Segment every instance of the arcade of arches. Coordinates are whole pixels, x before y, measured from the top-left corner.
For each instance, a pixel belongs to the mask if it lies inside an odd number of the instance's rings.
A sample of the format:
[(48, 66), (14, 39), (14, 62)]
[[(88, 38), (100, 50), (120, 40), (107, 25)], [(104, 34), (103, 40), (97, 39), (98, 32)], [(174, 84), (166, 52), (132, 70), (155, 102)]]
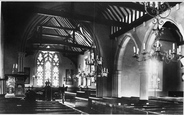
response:
[[(153, 46), (156, 41), (156, 36), (152, 29), (157, 27), (153, 22), (152, 24), (153, 18), (125, 33), (123, 33), (118, 37), (114, 39), (109, 39), (110, 32), (110, 28), (106, 25), (94, 23), (87, 27), (81, 26), (85, 32), (77, 33), (76, 31), (76, 36), (85, 36), (82, 34), (88, 35), (88, 44), (97, 46), (94, 48), (85, 50), (79, 48), (74, 49), (84, 51), (83, 54), (79, 54), (76, 56), (68, 55), (62, 52), (50, 50), (46, 51), (37, 51), (27, 54), (25, 50), (28, 40), (34, 30), (32, 29), (27, 29), (23, 36), (25, 37), (24, 42), (16, 42), (16, 39), (9, 42), (5, 41), (7, 36), (1, 36), (0, 63), (0, 79), (7, 79), (11, 82), (14, 80), (10, 76), (14, 74), (11, 72), (18, 73), (28, 71), (28, 77), (23, 88), (31, 87), (35, 89), (45, 87), (45, 83), (49, 81), (52, 87), (55, 88), (61, 87), (64, 85), (68, 87), (67, 92), (75, 92), (86, 89), (91, 90), (91, 96), (102, 97), (138, 97), (142, 100), (147, 100), (151, 97), (172, 96), (173, 91), (174, 92), (179, 95), (183, 90), (182, 74), (183, 70), (181, 69), (182, 65), (180, 61), (169, 61), (164, 59), (154, 58), (143, 59), (144, 57), (137, 59), (133, 57), (134, 51), (134, 47), (142, 52), (144, 47), (148, 53), (153, 50)], [(173, 7), (172, 6), (170, 15), (166, 18), (162, 20), (163, 24), (159, 26), (166, 28), (160, 37), (160, 41), (163, 51), (168, 51), (173, 48), (173, 43), (175, 43), (176, 48), (181, 48), (181, 54), (184, 55), (184, 48), (183, 44), (184, 34), (184, 15), (182, 15), (184, 11), (184, 3), (181, 3), (179, 8)], [(7, 87), (19, 87), (19, 86), (7, 86), (7, 80), (0, 80), (0, 93), (5, 94), (10, 91)], [(107, 75), (98, 75), (99, 65), (102, 66), (102, 71), (106, 71)], [(98, 55), (102, 65), (96, 62), (93, 66), (89, 61), (94, 61), (97, 56)], [(52, 49), (54, 47), (47, 43), (44, 48)], [(173, 27), (178, 31), (174, 33), (172, 29)], [(57, 24), (57, 18), (53, 19), (47, 19), (50, 20), (56, 20)], [(72, 33), (69, 30), (65, 33)], [(2, 24), (6, 21), (2, 19)], [(32, 24), (29, 28), (34, 25), (32, 20)], [(9, 85), (14, 85), (10, 83), (9, 83)], [(42, 32), (46, 31), (46, 29)]]

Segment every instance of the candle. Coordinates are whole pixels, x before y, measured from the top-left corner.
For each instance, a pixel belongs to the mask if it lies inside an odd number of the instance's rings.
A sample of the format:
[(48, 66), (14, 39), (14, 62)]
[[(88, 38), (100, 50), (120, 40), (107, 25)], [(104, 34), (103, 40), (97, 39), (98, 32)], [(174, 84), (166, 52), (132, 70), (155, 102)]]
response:
[(175, 43), (173, 43), (173, 52), (175, 49)]
[(169, 55), (171, 55), (171, 50), (169, 50)]
[(159, 47), (159, 39), (156, 43), (156, 47)]
[(100, 57), (100, 61), (102, 62), (102, 57)]
[(96, 57), (97, 61), (98, 59), (98, 54)]
[(91, 58), (92, 59), (94, 59), (94, 53), (92, 51)]
[(177, 49), (177, 54), (180, 55), (181, 53), (181, 47), (180, 45)]
[(137, 48), (137, 54), (139, 54), (139, 48)]
[(145, 50), (145, 43), (143, 43), (143, 50)]
[(179, 54), (181, 54), (181, 46), (179, 46)]
[(17, 70), (18, 65), (16, 63), (15, 67)]
[(134, 45), (133, 49), (134, 55), (136, 52), (135, 46)]
[(179, 48), (177, 48), (177, 54), (179, 54)]

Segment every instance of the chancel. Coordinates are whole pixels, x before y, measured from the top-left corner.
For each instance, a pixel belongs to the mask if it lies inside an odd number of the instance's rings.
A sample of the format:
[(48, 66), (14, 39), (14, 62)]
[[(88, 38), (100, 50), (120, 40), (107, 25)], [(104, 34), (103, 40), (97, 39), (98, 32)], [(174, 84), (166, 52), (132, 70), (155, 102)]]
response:
[(0, 61), (0, 114), (183, 114), (183, 99), (184, 77), (184, 2), (178, 2), (140, 1), (134, 2), (114, 1), (108, 2), (102, 1), (98, 2), (60, 1), (36, 1), (32, 2), (20, 1), (1, 1), (1, 18)]

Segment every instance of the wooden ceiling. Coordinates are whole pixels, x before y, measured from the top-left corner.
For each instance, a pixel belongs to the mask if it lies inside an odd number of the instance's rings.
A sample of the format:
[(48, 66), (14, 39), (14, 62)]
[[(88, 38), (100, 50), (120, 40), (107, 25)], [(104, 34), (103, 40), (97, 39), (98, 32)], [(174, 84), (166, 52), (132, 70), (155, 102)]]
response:
[[(73, 54), (83, 54), (87, 50), (91, 48), (94, 44), (93, 32), (89, 30), (89, 26), (95, 23), (106, 25), (111, 28), (111, 33), (108, 39), (113, 39), (130, 30), (135, 27), (152, 18), (152, 17), (145, 13), (144, 5), (138, 2), (36, 2), (32, 3), (26, 3), (34, 14), (34, 17), (30, 20), (25, 33), (23, 37), (25, 40), (26, 51), (45, 50), (56, 51), (64, 53)], [(169, 3), (171, 7), (175, 6), (178, 2)], [(46, 47), (50, 45), (50, 48)], [(21, 2), (18, 3), (21, 4)]]

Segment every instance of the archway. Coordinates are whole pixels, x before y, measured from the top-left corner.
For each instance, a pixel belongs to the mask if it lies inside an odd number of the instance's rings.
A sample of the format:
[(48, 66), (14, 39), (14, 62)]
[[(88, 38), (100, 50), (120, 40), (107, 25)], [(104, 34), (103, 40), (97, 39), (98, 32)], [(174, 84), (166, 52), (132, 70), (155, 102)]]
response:
[[(21, 51), (27, 53), (26, 58), (31, 55), (32, 55), (36, 52), (32, 51), (30, 52), (27, 50), (30, 49), (39, 48), (35, 50), (42, 50), (42, 49), (47, 51), (47, 49), (43, 49), (46, 45), (50, 45), (50, 51), (55, 51), (55, 49), (64, 57), (62, 58), (67, 58), (72, 61), (66, 66), (61, 64), (66, 67), (60, 67), (62, 72), (61, 76), (59, 81), (63, 84), (63, 78), (65, 78), (67, 71), (64, 70), (70, 69), (71, 71), (71, 68), (69, 67), (71, 63), (75, 65), (74, 72), (72, 72), (74, 76), (74, 80), (71, 81), (78, 81), (75, 79), (77, 79), (76, 75), (79, 71), (78, 70), (79, 66), (82, 67), (80, 62), (81, 60), (79, 59), (81, 55), (84, 57), (94, 44), (96, 47), (94, 50), (95, 54), (99, 56), (103, 56), (101, 55), (102, 53), (101, 48), (98, 42), (99, 42), (97, 38), (98, 36), (94, 34), (95, 30), (94, 31), (94, 26), (92, 25), (77, 21), (62, 17), (63, 16), (42, 15), (38, 13), (34, 15), (34, 16), (30, 22), (27, 26), (23, 35), (23, 38), (21, 46)], [(77, 89), (76, 87), (80, 86), (76, 83), (69, 83), (65, 84), (70, 86), (68, 87), (74, 87)], [(96, 82), (94, 86), (94, 87), (98, 89), (98, 84), (96, 87)], [(89, 80), (90, 80), (94, 82), (94, 79), (89, 78), (88, 76)], [(83, 60), (81, 61), (85, 62), (84, 58), (82, 58)], [(31, 47), (29, 48), (29, 46), (33, 46)], [(31, 67), (34, 68), (34, 66)], [(65, 62), (67, 61), (62, 61)]]
[[(147, 65), (149, 69), (148, 72), (149, 82), (148, 80), (149, 88), (148, 86), (149, 96), (151, 97), (170, 96), (182, 96), (182, 89), (181, 70), (181, 64), (179, 60), (169, 60), (165, 57), (160, 60), (154, 60), (152, 59), (148, 60), (148, 65)], [(165, 21), (163, 25), (162, 26), (163, 29), (164, 27), (163, 34), (160, 35), (159, 38), (155, 36), (154, 32), (150, 32), (149, 36), (147, 40), (147, 50), (149, 53), (152, 49), (153, 44), (155, 43), (157, 39), (160, 41), (161, 45), (161, 52), (169, 52), (169, 50), (173, 49), (173, 42), (174, 43), (176, 47), (174, 47), (174, 49), (175, 49), (182, 45), (182, 36), (177, 26), (172, 22), (167, 20), (163, 20)]]
[(133, 48), (134, 46), (138, 47), (137, 43), (136, 42), (132, 36), (127, 34), (127, 35), (124, 36), (123, 39), (119, 45), (118, 50), (117, 48), (116, 58), (115, 62), (117, 70), (116, 71), (117, 84), (117, 95), (115, 96), (122, 97), (139, 97), (140, 93), (140, 84), (139, 67), (138, 62), (132, 57), (133, 55)]

